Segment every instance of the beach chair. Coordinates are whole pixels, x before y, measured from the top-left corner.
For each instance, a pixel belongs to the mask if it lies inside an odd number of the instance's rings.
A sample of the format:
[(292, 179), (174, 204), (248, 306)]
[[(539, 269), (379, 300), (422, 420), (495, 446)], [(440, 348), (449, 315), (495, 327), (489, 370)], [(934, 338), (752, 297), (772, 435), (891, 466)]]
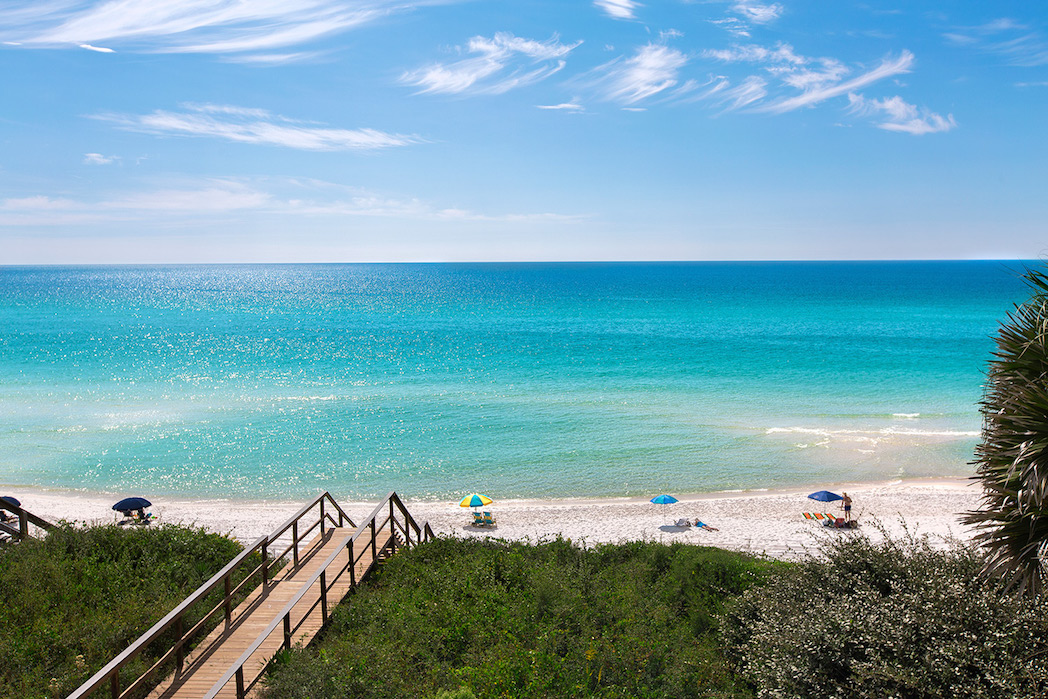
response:
[(483, 512), (483, 526), (496, 526), (496, 521), (490, 512)]
[(680, 527), (691, 527), (692, 525), (690, 520), (686, 519), (680, 519), (675, 522), (675, 526)]
[(473, 523), (474, 526), (484, 526), (485, 523), (482, 514), (479, 512), (474, 512), (473, 514), (474, 518)]

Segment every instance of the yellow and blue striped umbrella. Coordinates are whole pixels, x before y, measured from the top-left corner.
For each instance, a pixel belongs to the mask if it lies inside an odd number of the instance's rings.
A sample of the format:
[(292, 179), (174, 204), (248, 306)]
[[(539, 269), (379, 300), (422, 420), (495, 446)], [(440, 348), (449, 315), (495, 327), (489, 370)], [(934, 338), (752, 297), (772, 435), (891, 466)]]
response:
[(469, 507), (476, 508), (488, 505), (493, 502), (490, 498), (485, 495), (477, 493), (473, 493), (466, 496), (459, 504), (460, 507)]

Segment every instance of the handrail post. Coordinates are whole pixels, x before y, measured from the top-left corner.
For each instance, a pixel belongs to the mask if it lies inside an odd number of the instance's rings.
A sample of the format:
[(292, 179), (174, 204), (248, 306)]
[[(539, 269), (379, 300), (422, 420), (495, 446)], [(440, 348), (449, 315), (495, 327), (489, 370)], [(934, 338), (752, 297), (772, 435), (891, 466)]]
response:
[(245, 685), (243, 667), (242, 665), (236, 670), (236, 693), (237, 699), (244, 699), (246, 695), (245, 690)]
[(113, 699), (119, 699), (120, 695), (120, 688), (119, 667), (113, 671), (110, 677), (111, 695)]
[(224, 589), (225, 593), (224, 606), (224, 614), (227, 625), (231, 623), (231, 612), (232, 614), (231, 600), (232, 590), (230, 573), (224, 577)]
[(28, 538), (29, 533), (28, 526), (28, 517), (25, 511), (23, 510), (19, 512), (19, 522), (20, 538), (24, 539)]
[(321, 603), (322, 617), (321, 624), (325, 624), (327, 617), (327, 598), (326, 575), (326, 570), (322, 570), (320, 574), (321, 598)]
[(183, 618), (180, 614), (176, 622), (176, 633), (178, 637), (177, 643), (176, 660), (176, 667), (177, 673), (181, 673), (184, 663), (183, 628)]
[(297, 568), (299, 564), (298, 539), (298, 520), (295, 520), (292, 527), (293, 537), (292, 548), (293, 546), (293, 556), (294, 566)]
[(262, 560), (261, 565), (262, 585), (263, 590), (267, 587), (269, 577), (268, 572), (268, 537), (267, 540), (263, 542), (261, 550)]
[(319, 503), (320, 517), (320, 532), (322, 538), (325, 533), (325, 500), (322, 496)]
[(348, 543), (348, 551), (351, 585), (351, 589), (356, 587), (356, 574), (355, 569), (356, 563), (354, 553), (354, 540), (350, 539)]
[(290, 610), (284, 617), (283, 621), (284, 633), (284, 649), (287, 650), (291, 648), (291, 635)]
[(376, 522), (373, 517), (370, 522), (371, 538), (372, 560), (373, 564), (377, 562)]

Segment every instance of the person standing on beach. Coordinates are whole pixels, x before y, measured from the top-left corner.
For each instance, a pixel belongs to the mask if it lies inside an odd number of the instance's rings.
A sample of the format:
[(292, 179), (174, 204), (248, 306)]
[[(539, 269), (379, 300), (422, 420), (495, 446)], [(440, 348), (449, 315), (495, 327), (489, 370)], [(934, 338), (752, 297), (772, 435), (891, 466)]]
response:
[(842, 504), (844, 512), (844, 518), (846, 523), (850, 523), (851, 519), (852, 499), (846, 492), (842, 492)]

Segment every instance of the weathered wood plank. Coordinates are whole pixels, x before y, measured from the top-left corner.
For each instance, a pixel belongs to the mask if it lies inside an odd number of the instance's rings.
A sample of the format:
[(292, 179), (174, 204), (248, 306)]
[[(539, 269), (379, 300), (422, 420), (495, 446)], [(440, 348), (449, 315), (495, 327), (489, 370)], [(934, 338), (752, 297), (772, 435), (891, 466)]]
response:
[[(346, 529), (336, 528), (317, 536), (300, 554), (298, 567), (289, 565), (267, 584), (256, 589), (233, 611), (230, 623), (218, 627), (186, 656), (182, 671), (167, 678), (149, 695), (150, 699), (174, 699), (184, 697), (199, 697), (206, 693), (257, 639), (259, 635), (273, 620), (333, 553)], [(306, 644), (315, 636), (326, 620), (320, 617), (320, 585), (317, 581), (292, 610), (291, 617), (293, 644)], [(278, 626), (244, 665), (245, 685), (252, 685), (284, 643), (283, 625)], [(336, 572), (348, 564), (348, 552), (344, 547), (326, 574), (329, 586), (327, 606), (329, 614), (350, 589), (348, 572), (332, 586)], [(360, 580), (372, 563), (370, 536), (362, 536), (354, 549), (361, 558), (356, 565), (356, 579)], [(391, 536), (387, 530), (377, 533), (376, 550), (383, 550)], [(235, 682), (229, 682), (219, 696), (235, 697)]]

